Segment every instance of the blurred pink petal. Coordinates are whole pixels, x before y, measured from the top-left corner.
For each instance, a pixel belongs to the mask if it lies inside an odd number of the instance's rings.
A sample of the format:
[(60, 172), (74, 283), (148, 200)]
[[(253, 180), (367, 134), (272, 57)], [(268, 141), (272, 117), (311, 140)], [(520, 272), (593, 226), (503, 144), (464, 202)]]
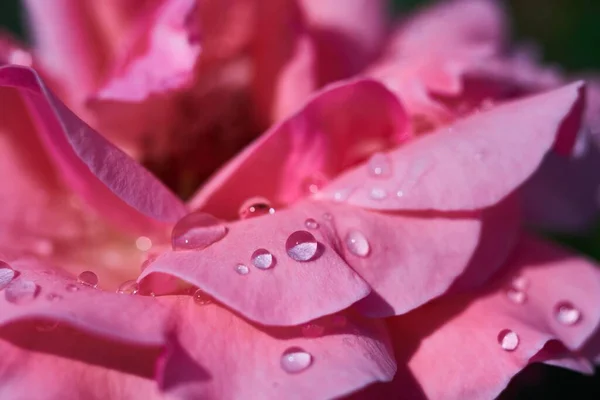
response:
[[(600, 300), (600, 273), (597, 266), (589, 261), (535, 239), (524, 238), (504, 276), (492, 288), (477, 294), (443, 298), (411, 313), (391, 320), (390, 324), (400, 366), (406, 360), (407, 370), (398, 371), (394, 384), (412, 399), (436, 398), (453, 399), (478, 398), (485, 399), (494, 398), (505, 388), (511, 378), (531, 362), (547, 362), (589, 373), (593, 371), (591, 365), (577, 352), (590, 337), (595, 334), (600, 320), (600, 310), (596, 305)], [(521, 301), (514, 295), (514, 290), (522, 291)], [(560, 341), (567, 349), (555, 345), (554, 340)], [(557, 314), (562, 304), (562, 315)]]
[(70, 111), (47, 89), (33, 70), (17, 67), (2, 67), (0, 71), (0, 85), (4, 87), (16, 87), (26, 100), (29, 110), (36, 122), (43, 143), (47, 148), (57, 166), (73, 189), (107, 216), (133, 229), (142, 229), (174, 222), (186, 213), (184, 205), (158, 181), (144, 169), (90, 128)]
[(394, 96), (378, 83), (370, 80), (356, 80), (333, 85), (316, 94), (300, 111), (286, 121), (275, 126), (229, 163), (202, 188), (189, 203), (191, 208), (201, 208), (222, 218), (235, 219), (239, 208), (246, 199), (256, 196), (266, 197), (276, 204), (286, 204), (311, 194), (307, 188), (313, 180), (324, 180), (316, 183), (321, 185), (348, 167), (363, 160), (374, 151), (402, 143), (410, 134), (404, 111)]
[(578, 129), (583, 105), (583, 83), (576, 83), (560, 89), (494, 108), (490, 111), (475, 114), (435, 133), (417, 138), (411, 142), (387, 154), (392, 171), (389, 178), (384, 180), (372, 177), (369, 169), (362, 166), (345, 172), (316, 196), (323, 199), (334, 199), (340, 191), (352, 189), (347, 201), (351, 204), (381, 210), (424, 210), (433, 209), (447, 211), (469, 210), (493, 205), (519, 186), (537, 169), (546, 153), (553, 146), (567, 152), (572, 145)]
[(28, 50), (26, 49), (14, 38), (10, 34), (0, 31), (0, 65), (5, 64), (11, 64), (25, 66), (32, 66), (33, 62), (32, 56)]

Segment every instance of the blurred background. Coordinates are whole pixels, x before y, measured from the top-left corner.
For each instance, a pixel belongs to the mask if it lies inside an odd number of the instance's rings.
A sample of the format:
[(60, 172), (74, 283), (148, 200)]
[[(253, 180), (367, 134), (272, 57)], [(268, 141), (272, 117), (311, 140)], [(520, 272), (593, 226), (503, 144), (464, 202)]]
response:
[[(546, 62), (556, 64), (571, 72), (600, 71), (600, 50), (597, 46), (600, 42), (600, 27), (598, 23), (600, 16), (600, 0), (505, 0), (512, 20), (513, 41), (518, 42), (532, 42), (538, 45)], [(600, 399), (600, 371), (592, 378), (550, 367), (533, 365), (517, 378), (502, 395), (500, 399)], [(20, 7), (20, 0), (0, 0), (0, 27), (7, 29), (19, 36), (26, 38), (24, 19)], [(583, 236), (549, 236), (554, 240), (575, 248), (600, 261), (600, 223), (594, 230)], [(404, 14), (429, 2), (426, 0), (390, 0), (390, 13)]]

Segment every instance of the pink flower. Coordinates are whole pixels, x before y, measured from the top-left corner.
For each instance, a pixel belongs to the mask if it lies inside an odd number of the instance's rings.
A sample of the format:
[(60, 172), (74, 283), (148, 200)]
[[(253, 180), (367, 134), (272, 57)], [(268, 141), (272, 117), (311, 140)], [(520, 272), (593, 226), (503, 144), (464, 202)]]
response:
[[(374, 63), (385, 33), (378, 2), (352, 0), (342, 14), (325, 2), (196, 2), (168, 0), (155, 2), (106, 83), (84, 87), (83, 76), (61, 77), (63, 58), (53, 51), (30, 60), (54, 86), (52, 91), (34, 69), (11, 65), (0, 67), (0, 150), (1, 154), (0, 271), (0, 398), (147, 398), (151, 399), (380, 398), (493, 398), (529, 363), (542, 362), (588, 373), (599, 358), (600, 274), (595, 263), (524, 233), (520, 210), (522, 189), (550, 153), (570, 154), (580, 129), (589, 123), (584, 112), (586, 86), (581, 81), (519, 100), (514, 97), (546, 88), (537, 75), (516, 79), (499, 67), (508, 61), (493, 54), (500, 37), (495, 10), (487, 1), (453, 2), (405, 24), (382, 59)], [(180, 99), (192, 97), (191, 104), (211, 105), (206, 90), (212, 80), (216, 94), (233, 82), (252, 93), (262, 124), (276, 123), (223, 167), (185, 203), (143, 167), (81, 120), (84, 102), (73, 98), (94, 96), (90, 110), (108, 118), (122, 130), (161, 122), (151, 136), (161, 144), (182, 139), (165, 134), (202, 118), (195, 111), (182, 116)], [(187, 130), (206, 150), (181, 164), (198, 179), (219, 159), (223, 135), (239, 146), (238, 128), (213, 136)], [(97, 79), (76, 36), (57, 42), (48, 31), (49, 46), (67, 45), (65, 54), (82, 59), (72, 66)], [(69, 24), (103, 14), (74, 2), (57, 9)], [(444, 22), (456, 7), (473, 7), (456, 35), (444, 35)], [(256, 74), (251, 81), (235, 81), (250, 53)], [(351, 59), (340, 65), (324, 62), (333, 50)], [(473, 113), (487, 95), (503, 104)], [(476, 65), (484, 69), (474, 80), (485, 83), (470, 92), (469, 80)], [(8, 42), (2, 55), (14, 64), (16, 44)], [(231, 98), (213, 103), (215, 115), (223, 115)], [(425, 55), (420, 51), (437, 36), (445, 41)], [(327, 80), (347, 78), (363, 69), (364, 74), (320, 88)], [(171, 147), (151, 149), (169, 161)], [(123, 12), (116, 2), (106, 2), (106, 10)], [(407, 59), (405, 64), (386, 64), (397, 55)], [(196, 33), (192, 16), (206, 21)], [(218, 16), (243, 24), (217, 24)], [(351, 24), (357, 14), (364, 16), (364, 25)], [(45, 4), (30, 0), (32, 11)]]

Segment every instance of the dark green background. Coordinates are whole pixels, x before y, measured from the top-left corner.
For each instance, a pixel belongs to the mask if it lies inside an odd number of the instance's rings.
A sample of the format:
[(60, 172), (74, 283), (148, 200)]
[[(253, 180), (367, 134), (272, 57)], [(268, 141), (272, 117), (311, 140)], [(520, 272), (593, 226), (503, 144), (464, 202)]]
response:
[[(507, 0), (506, 4), (510, 13), (515, 41), (532, 41), (541, 46), (545, 60), (559, 65), (572, 72), (600, 70), (600, 51), (595, 46), (600, 45), (600, 0)], [(587, 378), (571, 372), (549, 367), (535, 365), (529, 367), (526, 372), (520, 375), (503, 394), (502, 399), (600, 399), (600, 372), (593, 378)], [(553, 239), (578, 249), (600, 260), (600, 225), (594, 231), (582, 236), (552, 236)], [(18, 0), (0, 0), (0, 26), (8, 29), (21, 36), (25, 36), (23, 19), (20, 13)], [(394, 0), (390, 8), (392, 12), (405, 13), (427, 2), (422, 0)]]

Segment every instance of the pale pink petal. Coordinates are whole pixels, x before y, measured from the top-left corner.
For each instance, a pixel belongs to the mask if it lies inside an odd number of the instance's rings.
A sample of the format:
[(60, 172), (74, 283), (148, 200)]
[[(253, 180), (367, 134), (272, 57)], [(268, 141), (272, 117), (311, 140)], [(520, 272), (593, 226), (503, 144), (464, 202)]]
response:
[(17, 88), (28, 103), (29, 110), (37, 124), (42, 142), (52, 154), (52, 158), (73, 189), (106, 215), (134, 229), (141, 229), (174, 222), (186, 213), (184, 205), (158, 181), (139, 165), (96, 133), (70, 111), (47, 89), (33, 70), (17, 67), (2, 67), (0, 71), (0, 86)]
[(363, 160), (375, 151), (402, 143), (410, 134), (405, 113), (395, 97), (380, 84), (370, 80), (356, 80), (333, 85), (316, 94), (298, 113), (270, 130), (229, 163), (202, 188), (189, 203), (191, 208), (201, 208), (222, 218), (237, 219), (237, 212), (242, 203), (251, 197), (262, 196), (276, 204), (289, 203), (310, 193), (307, 188), (314, 181), (321, 185), (346, 168)]
[(139, 23), (129, 48), (121, 57), (106, 83), (97, 93), (95, 97), (99, 99), (110, 99), (131, 102), (142, 101), (152, 94), (161, 93), (180, 88), (190, 84), (194, 77), (196, 61), (200, 54), (201, 47), (199, 41), (197, 10), (195, 0), (165, 0), (161, 6), (151, 11), (150, 15)]
[[(596, 331), (600, 320), (600, 271), (592, 262), (532, 238), (524, 238), (502, 278), (490, 290), (459, 296), (442, 298), (413, 312), (390, 321), (399, 365), (407, 364), (407, 369), (397, 372), (395, 383), (408, 397), (416, 399), (432, 398), (457, 399), (490, 399), (498, 395), (515, 375), (531, 362), (547, 362), (588, 373), (592, 372), (591, 366), (577, 352)], [(556, 311), (565, 302), (570, 303), (576, 311), (563, 315), (562, 323)], [(506, 294), (511, 287), (521, 289), (525, 296), (521, 303)], [(515, 333), (505, 343), (506, 351), (498, 340), (505, 328)], [(559, 340), (566, 348), (557, 345), (554, 340)]]
[(388, 179), (375, 178), (366, 164), (344, 173), (316, 196), (325, 199), (334, 199), (342, 191), (351, 191), (347, 201), (351, 204), (375, 209), (394, 210), (469, 210), (493, 205), (522, 184), (539, 166), (544, 156), (553, 147), (566, 153), (572, 146), (579, 126), (583, 105), (583, 84), (576, 83), (563, 88), (497, 107), (488, 112), (477, 113), (429, 135), (419, 137), (387, 154), (392, 171)]

